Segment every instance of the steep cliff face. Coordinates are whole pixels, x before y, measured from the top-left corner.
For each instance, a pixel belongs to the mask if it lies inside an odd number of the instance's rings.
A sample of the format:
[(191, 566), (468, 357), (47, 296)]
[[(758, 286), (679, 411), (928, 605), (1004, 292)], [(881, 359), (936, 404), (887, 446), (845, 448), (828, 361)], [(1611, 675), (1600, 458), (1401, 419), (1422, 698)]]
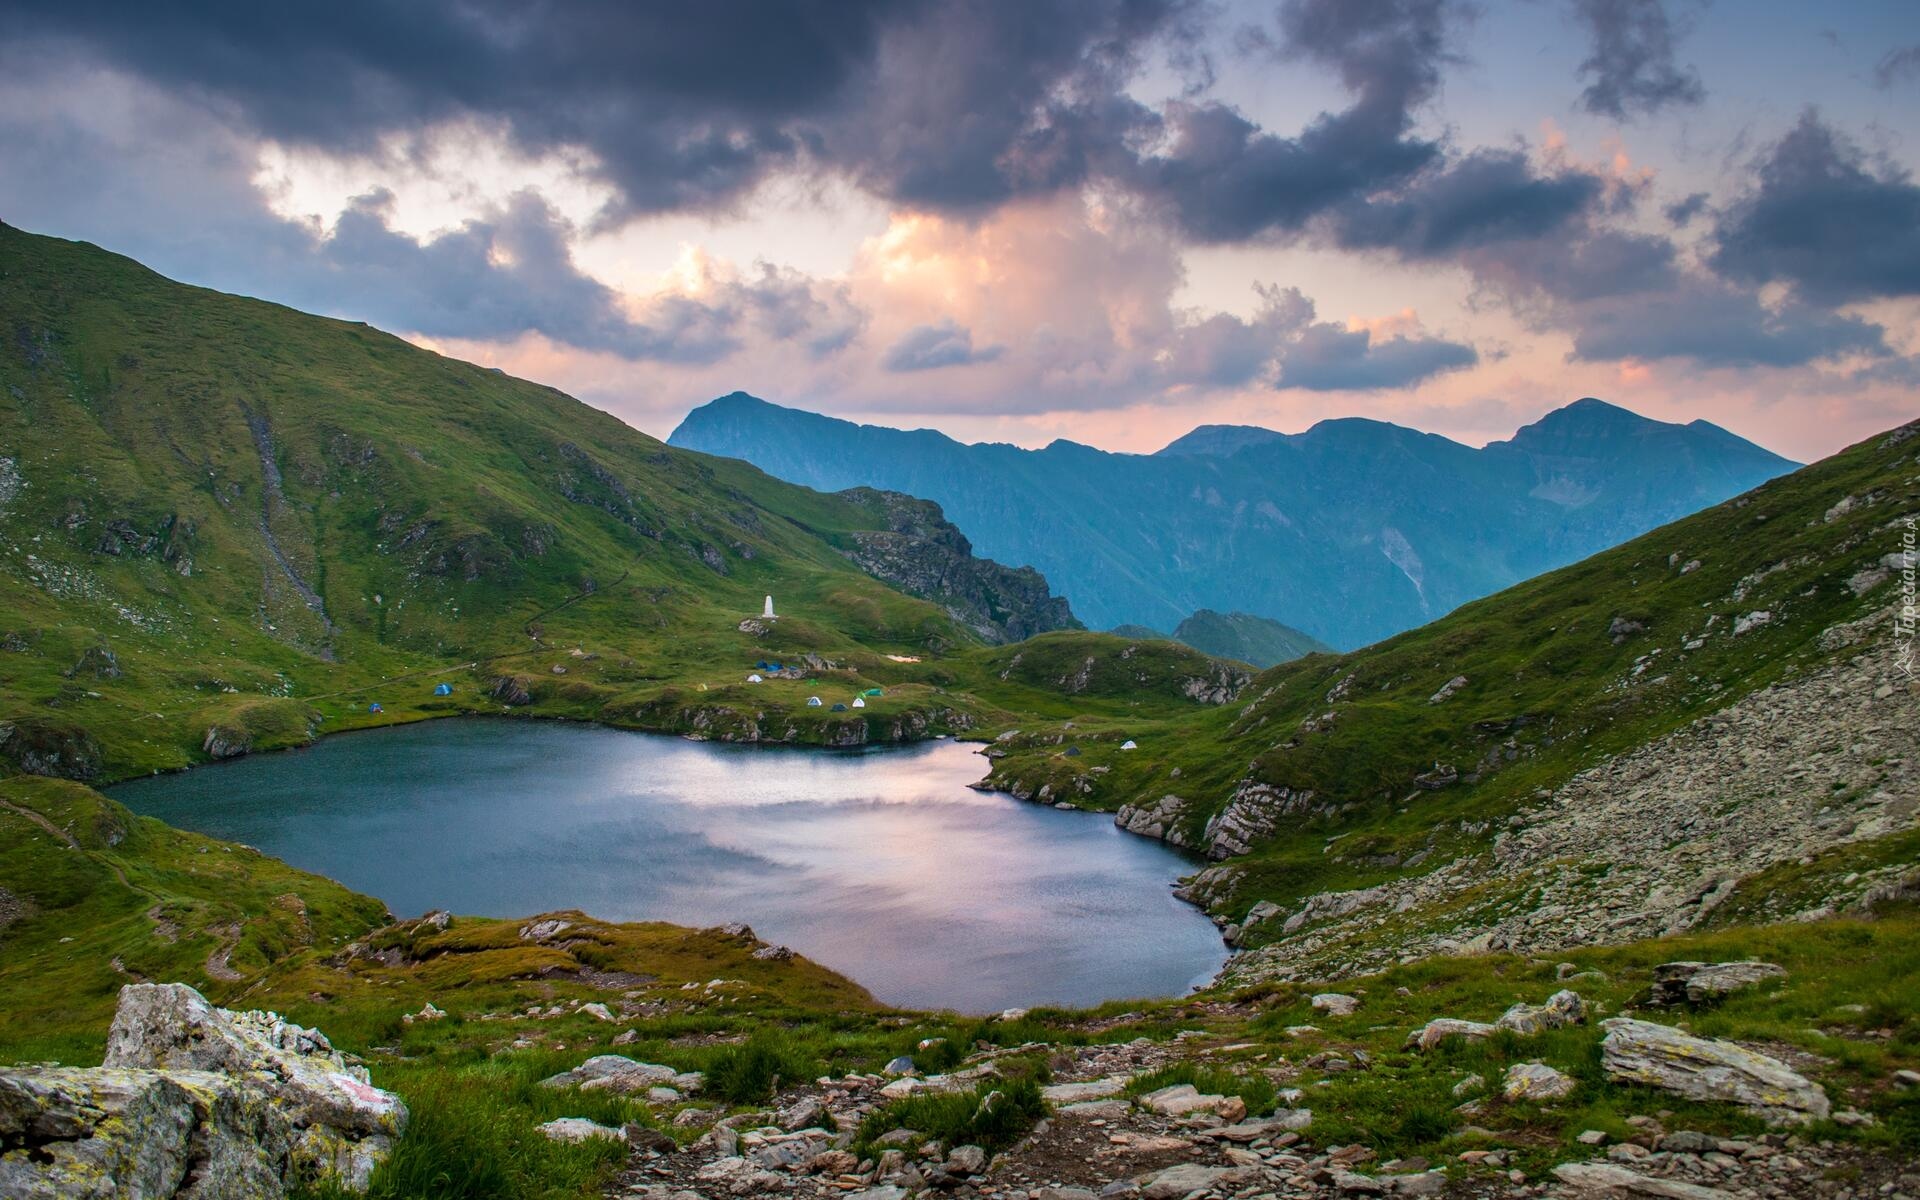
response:
[(871, 575), (907, 594), (941, 604), (952, 617), (991, 643), (1016, 642), (1040, 633), (1084, 628), (1074, 617), (1066, 599), (1051, 595), (1047, 579), (1031, 567), (1015, 568), (974, 556), (972, 545), (964, 534), (945, 518), (938, 504), (896, 492), (857, 488), (841, 493), (841, 499), (884, 513), (886, 529), (854, 532), (853, 561)]

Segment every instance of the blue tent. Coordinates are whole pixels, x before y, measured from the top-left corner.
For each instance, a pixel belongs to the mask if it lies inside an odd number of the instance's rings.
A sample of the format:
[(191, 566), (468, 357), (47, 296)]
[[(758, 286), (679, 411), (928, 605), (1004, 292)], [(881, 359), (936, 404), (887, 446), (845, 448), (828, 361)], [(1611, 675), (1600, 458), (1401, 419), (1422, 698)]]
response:
[(831, 711), (836, 712), (843, 712), (847, 711), (847, 706), (843, 703), (836, 703), (831, 706)]
[(769, 669), (769, 665), (767, 661), (761, 660), (756, 663), (756, 670), (764, 670)]
[(452, 689), (449, 683), (441, 683), (434, 688), (433, 694), (437, 696), (446, 696), (452, 694)]
[(375, 702), (370, 704), (368, 710), (369, 713), (383, 713), (383, 708), (379, 703)]
[(783, 665), (779, 662), (773, 662), (770, 669), (777, 671), (784, 670)]

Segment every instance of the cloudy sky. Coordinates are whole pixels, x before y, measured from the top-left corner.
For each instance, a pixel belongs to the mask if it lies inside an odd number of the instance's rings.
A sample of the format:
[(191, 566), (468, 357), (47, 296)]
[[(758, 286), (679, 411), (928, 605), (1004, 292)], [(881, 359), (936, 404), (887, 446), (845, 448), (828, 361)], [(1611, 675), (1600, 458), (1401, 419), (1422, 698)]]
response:
[(10, 0), (0, 7), (0, 220), (121, 250), (176, 278), (374, 323), (437, 349), (556, 385), (663, 437), (690, 407), (732, 389), (858, 419), (1032, 445), (1063, 437), (1115, 449), (1150, 450), (1205, 421), (1300, 429), (1325, 416), (1368, 414), (1479, 443), (1585, 394), (1668, 419), (1708, 418), (1793, 456), (1809, 459), (1920, 413), (1920, 3), (1909, 0), (1288, 0), (1224, 4), (1168, 0), (706, 0), (702, 4), (493, 0), (135, 3)]

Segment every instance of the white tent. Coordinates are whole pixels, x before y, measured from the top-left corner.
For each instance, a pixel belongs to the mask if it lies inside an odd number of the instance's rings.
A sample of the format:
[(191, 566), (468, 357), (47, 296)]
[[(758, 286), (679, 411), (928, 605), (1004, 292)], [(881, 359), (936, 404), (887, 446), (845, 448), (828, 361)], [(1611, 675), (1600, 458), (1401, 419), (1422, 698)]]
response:
[(763, 682), (762, 678), (758, 673), (748, 675), (746, 682), (757, 684)]
[(1136, 742), (1130, 739), (1125, 741), (1120, 748), (1123, 750), (1133, 750), (1138, 748)]
[(810, 696), (806, 702), (808, 707), (822, 707), (822, 701), (819, 696)]
[(866, 707), (866, 703), (863, 697), (855, 697), (852, 702), (852, 707), (857, 708), (862, 708)]

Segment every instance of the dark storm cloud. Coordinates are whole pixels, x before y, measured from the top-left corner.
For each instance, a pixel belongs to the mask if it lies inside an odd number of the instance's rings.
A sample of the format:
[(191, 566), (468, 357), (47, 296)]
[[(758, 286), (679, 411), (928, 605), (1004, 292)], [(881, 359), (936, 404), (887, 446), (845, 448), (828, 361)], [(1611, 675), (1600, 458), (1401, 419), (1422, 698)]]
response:
[(609, 216), (722, 207), (770, 173), (805, 162), (846, 171), (883, 196), (936, 209), (967, 209), (1081, 180), (1146, 114), (1117, 91), (1146, 42), (1182, 36), (1185, 0), (1047, 0), (1008, 5), (985, 0), (930, 6), (887, 0), (630, 4), (612, 0), (527, 5), (503, 0), (423, 0), (407, 4), (108, 3), (80, 5), (24, 0), (11, 8), (14, 36), (34, 36), (231, 108), (260, 133), (286, 142), (338, 150), (370, 150), (386, 135), (413, 133), (451, 119), (495, 123), (526, 151), (574, 145), (591, 151), (619, 195)]
[(1581, 306), (1573, 314), (1574, 358), (1597, 361), (1687, 359), (1707, 367), (1794, 367), (1851, 355), (1888, 357), (1884, 328), (1863, 319), (1793, 302), (1776, 310), (1765, 308), (1753, 294), (1706, 281), (1690, 280), (1682, 286), (1659, 292), (1611, 298)]
[(948, 319), (934, 324), (915, 327), (902, 336), (885, 354), (882, 365), (890, 371), (903, 373), (995, 361), (1005, 352), (1000, 344), (975, 348), (971, 331)]
[(628, 359), (698, 364), (717, 362), (739, 350), (749, 335), (799, 343), (817, 358), (839, 350), (858, 334), (865, 318), (843, 291), (764, 264), (747, 279), (715, 281), (697, 297), (670, 293), (654, 299), (631, 315), (613, 290), (576, 270), (568, 250), (569, 228), (536, 193), (520, 193), (500, 212), (421, 242), (389, 229), (385, 195), (361, 197), (342, 215), (330, 236), (316, 237), (305, 262), (294, 267), (290, 283), (325, 307), (363, 314), (375, 323), (441, 337), (503, 341), (532, 331), (582, 349), (608, 352)]
[(1590, 81), (1580, 96), (1583, 107), (1594, 114), (1624, 119), (1636, 114), (1651, 114), (1670, 106), (1700, 104), (1706, 94), (1696, 71), (1675, 62), (1675, 42), (1685, 31), (1676, 27), (1662, 0), (1573, 0), (1573, 14), (1592, 40), (1589, 56), (1580, 64), (1579, 74)]
[(1410, 136), (1415, 109), (1432, 97), (1449, 54), (1450, 24), (1460, 18), (1460, 7), (1442, 0), (1289, 0), (1280, 7), (1276, 34), (1247, 30), (1242, 42), (1286, 61), (1308, 63), (1334, 71), (1353, 99), (1348, 109), (1323, 113), (1292, 138), (1265, 131), (1228, 106), (1208, 101), (1173, 106), (1161, 119), (1162, 145), (1126, 170), (1127, 182), (1165, 206), (1181, 229), (1199, 241), (1235, 242), (1271, 233), (1292, 234), (1336, 206), (1378, 190), (1400, 185), (1441, 156), (1438, 144)]
[(1856, 147), (1809, 111), (1784, 138), (1761, 156), (1756, 185), (1723, 212), (1714, 236), (1710, 264), (1728, 278), (1755, 284), (1784, 280), (1808, 300), (1834, 304), (1880, 297), (1920, 294), (1920, 190), (1906, 173), (1889, 164), (1874, 164)]
[(1350, 205), (1335, 215), (1335, 239), (1350, 249), (1390, 248), (1411, 259), (1439, 258), (1489, 243), (1534, 238), (1560, 228), (1597, 201), (1604, 187), (1598, 177), (1576, 171), (1547, 176), (1537, 175), (1524, 154), (1505, 150), (1480, 150), (1423, 175), (1393, 196)]
[(1678, 201), (1668, 204), (1662, 210), (1663, 214), (1675, 228), (1684, 228), (1697, 216), (1706, 210), (1710, 197), (1707, 192), (1694, 192)]
[(1453, 0), (1284, 0), (1271, 27), (1246, 41), (1290, 70), (1329, 71), (1349, 96), (1345, 107), (1321, 113), (1291, 135), (1265, 129), (1197, 87), (1157, 111), (1126, 91), (1155, 52), (1204, 81), (1207, 15), (1197, 0), (958, 0), (933, 6), (890, 0), (634, 5), (614, 0), (525, 5), (502, 0), (424, 0), (402, 5), (349, 0), (340, 5), (169, 2), (77, 4), (21, 0), (10, 8), (9, 36), (50, 57), (99, 62), (190, 98), (255, 135), (336, 152), (423, 153), (435, 128), (466, 122), (502, 132), (524, 153), (583, 148), (614, 195), (600, 219), (611, 226), (650, 212), (723, 210), (772, 173), (840, 174), (887, 201), (945, 213), (980, 214), (1013, 200), (1098, 181), (1135, 192), (1192, 240), (1220, 243), (1306, 235), (1313, 222), (1338, 211), (1358, 242), (1422, 256), (1543, 228), (1593, 190), (1582, 177), (1531, 177), (1521, 156), (1491, 151), (1452, 161), (1442, 145), (1412, 133), (1418, 111), (1435, 96), (1459, 25), (1473, 10)]
[(1467, 368), (1480, 360), (1473, 347), (1440, 339), (1399, 336), (1376, 340), (1368, 330), (1352, 330), (1330, 323), (1317, 323), (1307, 327), (1282, 360), (1278, 386), (1320, 391), (1389, 389), (1408, 386), (1445, 371)]
[(1537, 297), (1549, 303), (1579, 303), (1611, 297), (1635, 295), (1675, 286), (1680, 279), (1675, 245), (1664, 237), (1587, 226), (1570, 236), (1553, 236), (1480, 247), (1463, 255), (1463, 262), (1479, 282), (1524, 308)]
[(1920, 43), (1890, 50), (1880, 59), (1875, 69), (1875, 82), (1881, 89), (1888, 89), (1899, 83), (1920, 80)]
[(1259, 381), (1278, 388), (1297, 388), (1316, 391), (1375, 390), (1406, 387), (1441, 373), (1474, 365), (1480, 358), (1472, 346), (1439, 338), (1403, 335), (1381, 338), (1364, 329), (1352, 330), (1340, 324), (1316, 320), (1316, 305), (1296, 288), (1257, 287), (1262, 303), (1251, 320), (1222, 312), (1179, 329), (1160, 364), (1164, 383), (1235, 387)]

